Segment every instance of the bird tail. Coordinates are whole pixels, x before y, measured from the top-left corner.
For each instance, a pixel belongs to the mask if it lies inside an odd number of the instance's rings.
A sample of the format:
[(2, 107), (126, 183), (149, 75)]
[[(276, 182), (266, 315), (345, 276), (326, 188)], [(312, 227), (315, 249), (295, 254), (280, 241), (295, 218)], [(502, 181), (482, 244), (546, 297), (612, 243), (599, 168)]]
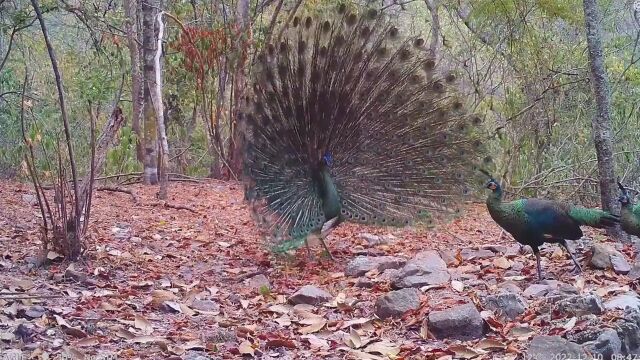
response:
[(457, 91), (458, 76), (453, 72), (441, 71), (423, 39), (401, 36), (388, 17), (376, 10), (353, 10), (342, 4), (329, 18), (319, 19), (309, 16), (295, 17), (279, 39), (265, 45), (262, 53), (258, 55), (252, 77), (252, 93), (246, 98), (243, 111), (247, 124), (245, 162), (246, 197), (268, 221), (270, 227), (280, 231), (298, 247), (307, 235), (320, 231), (327, 219), (315, 179), (326, 153), (332, 158), (328, 171), (339, 195), (341, 220), (370, 224), (404, 226), (419, 218), (430, 220), (441, 214), (456, 214), (458, 208), (479, 186), (477, 167), (490, 161), (485, 150), (485, 134), (482, 117), (465, 112), (462, 96)]
[(615, 225), (620, 222), (620, 217), (616, 215), (610, 213), (599, 209), (591, 209), (575, 206), (569, 211), (569, 216), (580, 224), (597, 228), (611, 227)]

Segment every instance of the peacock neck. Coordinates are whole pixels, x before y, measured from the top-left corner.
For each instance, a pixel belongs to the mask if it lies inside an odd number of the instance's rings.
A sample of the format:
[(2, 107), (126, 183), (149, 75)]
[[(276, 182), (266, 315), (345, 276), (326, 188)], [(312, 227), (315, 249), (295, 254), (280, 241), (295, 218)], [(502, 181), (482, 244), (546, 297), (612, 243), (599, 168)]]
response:
[(326, 220), (332, 219), (340, 215), (341, 206), (340, 205), (340, 200), (338, 192), (334, 182), (327, 167), (322, 167), (320, 170), (320, 196), (322, 200), (323, 211), (325, 215)]
[(487, 205), (489, 209), (495, 209), (499, 208), (502, 202), (503, 196), (502, 188), (498, 187), (490, 193), (487, 198)]

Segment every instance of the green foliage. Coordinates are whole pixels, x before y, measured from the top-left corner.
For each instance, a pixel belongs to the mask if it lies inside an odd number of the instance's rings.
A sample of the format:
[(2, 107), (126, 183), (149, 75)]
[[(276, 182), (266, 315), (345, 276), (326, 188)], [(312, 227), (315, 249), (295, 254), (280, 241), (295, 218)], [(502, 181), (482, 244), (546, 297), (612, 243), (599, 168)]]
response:
[(107, 155), (105, 169), (105, 174), (115, 174), (130, 173), (140, 171), (141, 167), (136, 158), (136, 135), (130, 127), (126, 126), (120, 129), (119, 143), (110, 150)]

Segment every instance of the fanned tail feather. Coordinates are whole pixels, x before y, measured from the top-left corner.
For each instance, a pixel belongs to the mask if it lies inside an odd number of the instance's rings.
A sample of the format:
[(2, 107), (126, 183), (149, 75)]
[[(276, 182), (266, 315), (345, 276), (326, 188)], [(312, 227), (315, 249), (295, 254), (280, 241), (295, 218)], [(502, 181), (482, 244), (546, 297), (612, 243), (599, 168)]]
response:
[(335, 161), (330, 171), (341, 200), (341, 220), (372, 224), (401, 226), (411, 224), (415, 219), (430, 222), (442, 215), (457, 214), (460, 203), (472, 195), (480, 183), (477, 168), (490, 159), (485, 156), (481, 117), (465, 113), (461, 97), (455, 91), (456, 73), (440, 73), (423, 40), (419, 38), (403, 38), (385, 16), (374, 10), (352, 12), (340, 5), (336, 16), (321, 21), (310, 17), (296, 17), (278, 44), (266, 44), (263, 53), (259, 55), (252, 85), (253, 95), (247, 98), (245, 114), (248, 126), (245, 164), (246, 196), (269, 229), (278, 233), (284, 248), (301, 246), (306, 236), (313, 232), (319, 232), (326, 219), (313, 177), (314, 167), (328, 151)]

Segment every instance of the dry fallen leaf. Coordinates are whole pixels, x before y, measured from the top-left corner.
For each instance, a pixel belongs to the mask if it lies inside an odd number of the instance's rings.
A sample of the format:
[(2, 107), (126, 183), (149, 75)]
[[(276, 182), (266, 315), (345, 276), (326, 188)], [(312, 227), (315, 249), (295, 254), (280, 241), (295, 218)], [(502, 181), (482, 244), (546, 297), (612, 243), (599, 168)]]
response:
[[(317, 320), (312, 322), (313, 321), (307, 321), (311, 323), (311, 324), (298, 330), (302, 334), (308, 334), (317, 332), (321, 330), (326, 324), (326, 320), (322, 318), (317, 318)], [(312, 319), (307, 319), (310, 320)]]
[(467, 346), (461, 345), (451, 345), (453, 346), (449, 346), (448, 350), (454, 352), (456, 358), (467, 359), (472, 359), (486, 352), (479, 350), (475, 350)]
[(378, 342), (369, 345), (363, 350), (369, 353), (378, 353), (385, 356), (392, 357), (398, 355), (400, 351), (400, 347), (390, 342), (385, 340)]
[(451, 283), (452, 288), (458, 292), (462, 292), (463, 291), (465, 286), (464, 285), (462, 282), (456, 280), (452, 280)]
[(255, 351), (255, 349), (254, 349), (249, 341), (245, 340), (238, 346), (238, 351), (242, 354), (254, 355)]
[(505, 257), (500, 257), (493, 260), (493, 265), (499, 268), (504, 269), (510, 269), (513, 264), (512, 262)]
[(142, 331), (145, 335), (149, 335), (150, 334), (154, 331), (153, 326), (149, 321), (142, 317), (136, 314), (135, 317), (134, 326)]
[(330, 346), (328, 342), (324, 339), (320, 338), (317, 336), (313, 334), (308, 334), (301, 336), (302, 339), (306, 339), (309, 343), (310, 344), (312, 349), (314, 348), (319, 349), (329, 349)]

